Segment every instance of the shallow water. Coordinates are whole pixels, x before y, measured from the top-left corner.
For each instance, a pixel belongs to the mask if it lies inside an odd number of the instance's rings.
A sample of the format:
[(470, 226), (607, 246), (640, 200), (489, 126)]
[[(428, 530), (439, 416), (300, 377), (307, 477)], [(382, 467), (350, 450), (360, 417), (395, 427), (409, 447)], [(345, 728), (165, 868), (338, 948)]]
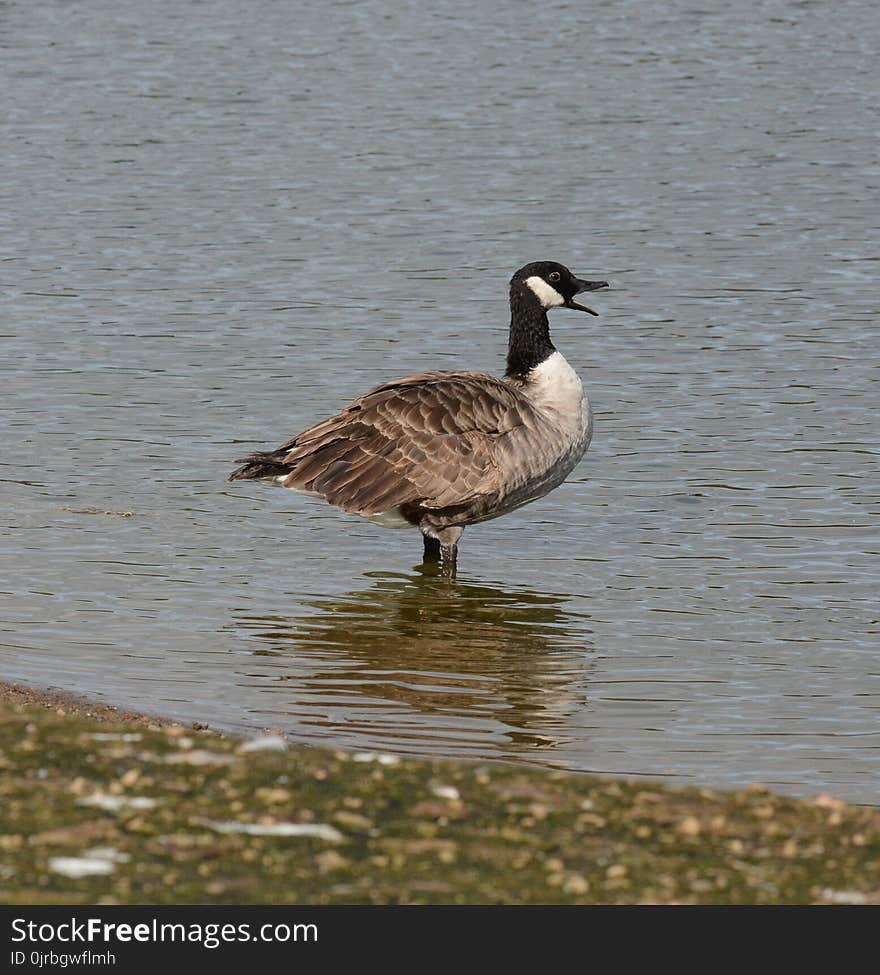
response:
[[(370, 0), (297, 10), (273, 3), (175, 3), (91, 2), (0, 6), (6, 120), (3, 129), (2, 370), (0, 677), (75, 690), (107, 701), (231, 729), (280, 728), (299, 740), (358, 748), (505, 759), (727, 787), (760, 780), (795, 795), (829, 790), (858, 802), (880, 802), (878, 620), (880, 475), (876, 372), (879, 19), (868, 0), (844, 3), (833, 18), (822, 3), (606, 3), (593, 8), (400, 4)], [(465, 533), (457, 583), (422, 575), (418, 534), (383, 531), (310, 499), (224, 480), (235, 459), (255, 447), (273, 446), (380, 380), (432, 367), (503, 368), (507, 278), (519, 264), (546, 256), (613, 285), (594, 297), (602, 317), (554, 313), (555, 342), (584, 377), (597, 415), (594, 445), (567, 484), (539, 503)]]

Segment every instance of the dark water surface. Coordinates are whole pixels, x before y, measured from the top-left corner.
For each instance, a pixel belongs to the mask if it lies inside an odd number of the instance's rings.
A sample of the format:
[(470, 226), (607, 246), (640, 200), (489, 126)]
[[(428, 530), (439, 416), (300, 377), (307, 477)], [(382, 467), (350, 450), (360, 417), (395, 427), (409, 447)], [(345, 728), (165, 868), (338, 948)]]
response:
[[(526, 4), (156, 2), (0, 3), (2, 212), (0, 678), (71, 689), (105, 701), (233, 729), (280, 728), (298, 740), (407, 753), (506, 759), (720, 786), (762, 781), (796, 795), (828, 790), (860, 802), (880, 802), (880, 566), (877, 324), (880, 20), (870, 0), (819, 2)], [(305, 497), (223, 481), (235, 458), (255, 447), (274, 445), (379, 381), (429, 367), (503, 368), (507, 278), (519, 264), (552, 257), (613, 286), (595, 297), (601, 318), (555, 312), (554, 339), (584, 377), (597, 414), (595, 443), (568, 483), (543, 501), (465, 534), (457, 583), (421, 575), (418, 533), (384, 531)]]

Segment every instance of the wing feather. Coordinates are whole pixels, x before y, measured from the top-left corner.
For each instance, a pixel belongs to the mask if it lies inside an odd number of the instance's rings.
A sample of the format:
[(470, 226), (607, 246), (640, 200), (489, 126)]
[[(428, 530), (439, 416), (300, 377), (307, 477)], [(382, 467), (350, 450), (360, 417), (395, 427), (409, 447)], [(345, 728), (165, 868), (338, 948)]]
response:
[(374, 388), (344, 408), (340, 413), (300, 433), (275, 452), (290, 472), (282, 483), (289, 487), (314, 491), (345, 510), (368, 516), (399, 506), (415, 506), (432, 509), (454, 507), (497, 493), (502, 488), (498, 457), (503, 458), (505, 436), (524, 424), (532, 425), (532, 407), (516, 387), (492, 376), (478, 373), (422, 373)]

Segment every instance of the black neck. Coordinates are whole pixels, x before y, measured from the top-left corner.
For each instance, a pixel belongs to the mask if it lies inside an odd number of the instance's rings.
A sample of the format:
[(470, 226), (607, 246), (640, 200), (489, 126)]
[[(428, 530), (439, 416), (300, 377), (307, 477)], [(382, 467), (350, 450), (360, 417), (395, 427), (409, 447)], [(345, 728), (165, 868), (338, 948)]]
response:
[(516, 282), (511, 286), (510, 297), (511, 318), (506, 376), (523, 376), (549, 357), (556, 350), (550, 339), (548, 318), (545, 310), (534, 293), (523, 282)]

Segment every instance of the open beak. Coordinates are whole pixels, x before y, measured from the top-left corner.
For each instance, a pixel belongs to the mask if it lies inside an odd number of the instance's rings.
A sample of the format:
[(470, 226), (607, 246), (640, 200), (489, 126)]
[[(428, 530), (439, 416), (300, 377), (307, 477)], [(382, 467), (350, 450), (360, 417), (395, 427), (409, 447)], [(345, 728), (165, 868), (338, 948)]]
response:
[[(576, 279), (578, 287), (576, 294), (586, 291), (590, 291), (608, 287), (608, 282), (604, 281), (591, 281)], [(570, 308), (583, 311), (598, 317), (599, 313), (590, 307), (576, 301), (572, 298), (565, 301), (564, 306)]]

